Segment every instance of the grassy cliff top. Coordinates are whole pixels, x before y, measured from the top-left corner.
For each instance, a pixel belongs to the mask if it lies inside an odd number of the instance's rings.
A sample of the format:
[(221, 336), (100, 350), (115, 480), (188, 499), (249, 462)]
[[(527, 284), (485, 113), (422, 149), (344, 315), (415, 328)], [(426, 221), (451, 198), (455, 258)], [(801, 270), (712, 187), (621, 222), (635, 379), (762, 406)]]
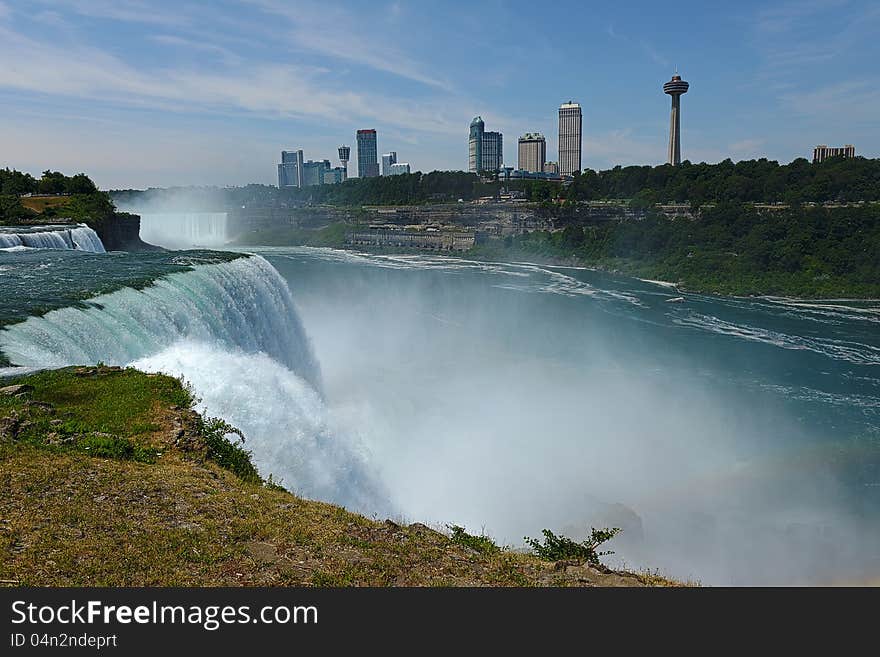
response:
[(378, 585), (528, 586), (535, 585), (674, 585), (657, 575), (621, 573), (571, 560), (553, 562), (498, 548), (490, 540), (454, 530), (452, 537), (422, 525), (375, 521), (330, 504), (303, 499), (258, 476), (241, 444), (228, 441), (229, 427), (221, 421), (206, 419), (191, 410), (193, 398), (176, 378), (100, 366), (43, 372), (0, 383), (0, 584), (45, 586), (122, 585), (128, 586), (301, 585), (327, 586)]

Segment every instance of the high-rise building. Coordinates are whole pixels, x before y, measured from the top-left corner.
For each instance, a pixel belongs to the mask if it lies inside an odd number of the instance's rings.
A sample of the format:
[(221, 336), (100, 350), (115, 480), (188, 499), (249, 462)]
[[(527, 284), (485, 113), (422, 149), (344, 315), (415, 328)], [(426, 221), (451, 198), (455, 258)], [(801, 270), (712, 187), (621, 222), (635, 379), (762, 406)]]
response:
[(288, 187), (303, 187), (302, 173), (303, 169), (303, 150), (297, 150), (295, 151), (281, 151), (281, 162), (278, 166), (278, 184), (279, 188)]
[(470, 125), (469, 142), (469, 162), (468, 171), (478, 173), (485, 171), (492, 172), (501, 171), (503, 164), (503, 138), (501, 132), (486, 132), (482, 118), (478, 116), (473, 119)]
[(377, 133), (375, 129), (362, 129), (357, 131), (358, 176), (362, 178), (375, 177), (379, 176), (379, 166), (377, 156), (378, 152), (377, 145)]
[(316, 185), (320, 185), (324, 183), (324, 173), (331, 170), (330, 161), (326, 159), (324, 160), (314, 161), (310, 160), (305, 162), (302, 167), (302, 178), (304, 187)]
[(478, 116), (473, 119), (470, 125), (469, 142), (469, 162), (468, 171), (474, 173), (479, 173), (482, 165), (482, 146), (484, 131), (484, 123), (481, 117)]
[(582, 160), (582, 113), (580, 105), (572, 101), (561, 105), (559, 109), (559, 129), (558, 160), (559, 174), (564, 175), (570, 175), (581, 170)]
[(481, 171), (492, 172), (497, 172), (501, 170), (503, 166), (503, 137), (501, 132), (483, 132), (482, 149), (482, 162)]
[(390, 166), (388, 175), (396, 175), (407, 174), (411, 173), (410, 163), (395, 163)]
[(813, 153), (813, 163), (819, 163), (828, 158), (842, 156), (846, 158), (855, 158), (855, 146), (850, 144), (842, 147), (829, 147), (826, 145), (819, 145), (814, 148)]
[(530, 172), (543, 172), (546, 160), (546, 141), (543, 135), (539, 133), (526, 133), (518, 139), (518, 169)]
[(350, 156), (350, 147), (346, 145), (342, 145), (338, 147), (338, 155), (342, 165), (344, 171), (344, 175), (343, 180), (347, 178), (348, 169), (347, 169)]
[(676, 73), (669, 82), (665, 83), (663, 87), (664, 93), (669, 94), (672, 98), (670, 120), (670, 130), (667, 162), (672, 165), (679, 165), (681, 161), (680, 130), (680, 97), (689, 90), (689, 83), (685, 81)]
[(544, 173), (557, 174), (559, 173), (559, 168), (557, 162), (547, 161), (544, 165), (543, 169)]
[(381, 175), (384, 176), (391, 175), (391, 166), (397, 162), (397, 153), (393, 151), (382, 155), (382, 160)]

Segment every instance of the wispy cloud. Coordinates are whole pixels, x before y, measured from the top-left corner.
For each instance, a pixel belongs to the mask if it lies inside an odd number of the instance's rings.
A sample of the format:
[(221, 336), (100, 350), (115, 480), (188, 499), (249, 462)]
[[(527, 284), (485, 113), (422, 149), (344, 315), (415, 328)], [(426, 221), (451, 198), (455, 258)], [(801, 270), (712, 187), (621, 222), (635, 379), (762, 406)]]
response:
[(302, 65), (263, 63), (226, 66), (222, 72), (208, 72), (204, 70), (171, 68), (148, 70), (142, 67), (135, 68), (115, 56), (93, 47), (60, 47), (41, 42), (0, 27), (0, 87), (42, 94), (48, 93), (176, 112), (214, 111), (235, 113), (246, 112), (266, 118), (300, 118), (325, 121), (368, 120), (419, 131), (446, 134), (460, 133), (463, 120), (454, 105), (391, 97), (335, 88), (331, 80), (323, 79), (328, 70)]
[(868, 123), (880, 127), (880, 77), (871, 79), (841, 80), (802, 91), (795, 91), (783, 94), (779, 97), (791, 111), (828, 121), (830, 127), (842, 124)]
[(308, 51), (388, 73), (449, 92), (454, 89), (451, 83), (425, 72), (425, 68), (414, 62), (411, 54), (401, 51), (394, 43), (393, 39), (384, 40), (378, 35), (369, 35), (362, 21), (350, 12), (337, 7), (331, 7), (324, 3), (298, 2), (294, 5), (276, 0), (246, 0), (268, 14), (287, 20), (290, 38), (289, 42), (299, 50)]
[(199, 41), (169, 34), (156, 34), (149, 37), (150, 40), (156, 43), (174, 48), (187, 49), (199, 52), (211, 53), (218, 55), (228, 63), (242, 63), (242, 57), (228, 49), (210, 42), (203, 41)]
[(636, 47), (655, 63), (665, 68), (670, 68), (670, 61), (662, 54), (647, 40), (643, 38), (632, 37), (618, 32), (612, 24), (608, 24), (605, 29), (605, 33), (614, 40), (619, 40), (624, 42), (631, 46)]
[(165, 11), (140, 0), (36, 0), (43, 4), (50, 5), (54, 10), (65, 9), (76, 14), (87, 17), (107, 20), (170, 26), (178, 26), (190, 24), (189, 18), (179, 7), (174, 11)]
[(860, 67), (868, 64), (863, 54), (876, 40), (876, 35), (880, 29), (880, 6), (875, 3), (855, 3), (848, 0), (803, 0), (759, 11), (755, 17), (751, 42), (763, 59), (753, 84), (764, 86), (774, 94), (777, 101), (785, 112), (833, 125), (862, 123), (880, 126), (880, 78), (873, 72)]

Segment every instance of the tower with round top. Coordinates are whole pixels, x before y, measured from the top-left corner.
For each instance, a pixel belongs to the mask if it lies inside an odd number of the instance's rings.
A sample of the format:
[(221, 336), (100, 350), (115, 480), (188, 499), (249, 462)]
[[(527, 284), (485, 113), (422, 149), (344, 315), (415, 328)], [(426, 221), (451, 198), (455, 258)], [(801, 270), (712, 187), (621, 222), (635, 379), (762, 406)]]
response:
[(676, 73), (671, 80), (663, 85), (663, 89), (664, 93), (669, 94), (672, 98), (670, 121), (670, 131), (668, 153), (668, 163), (674, 165), (680, 164), (681, 160), (680, 135), (680, 99), (682, 94), (687, 93), (689, 87), (689, 83), (681, 79), (680, 75)]

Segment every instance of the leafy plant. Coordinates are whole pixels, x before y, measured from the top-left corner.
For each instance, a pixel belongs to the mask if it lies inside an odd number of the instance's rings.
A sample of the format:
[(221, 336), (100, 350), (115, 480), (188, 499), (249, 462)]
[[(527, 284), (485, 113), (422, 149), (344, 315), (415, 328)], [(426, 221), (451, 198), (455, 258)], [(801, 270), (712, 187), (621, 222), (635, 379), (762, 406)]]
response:
[(463, 527), (456, 525), (447, 525), (451, 532), (451, 539), (453, 543), (467, 547), (484, 554), (498, 553), (501, 549), (491, 538), (485, 535), (474, 535), (467, 533)]
[(533, 538), (525, 537), (525, 541), (532, 549), (535, 555), (544, 560), (555, 561), (569, 559), (583, 560), (592, 565), (601, 565), (600, 557), (614, 553), (611, 551), (597, 551), (598, 547), (610, 540), (620, 532), (619, 528), (610, 528), (601, 529), (591, 528), (591, 534), (588, 539), (580, 543), (562, 535), (558, 536), (548, 529), (541, 530), (544, 537), (543, 542)]
[(238, 436), (242, 444), (244, 443), (244, 436), (240, 429), (233, 426), (221, 418), (204, 417), (201, 423), (201, 432), (207, 446), (207, 456), (245, 481), (252, 483), (261, 483), (262, 481), (257, 470), (251, 461), (251, 453), (240, 445), (227, 440), (227, 436), (233, 434)]

